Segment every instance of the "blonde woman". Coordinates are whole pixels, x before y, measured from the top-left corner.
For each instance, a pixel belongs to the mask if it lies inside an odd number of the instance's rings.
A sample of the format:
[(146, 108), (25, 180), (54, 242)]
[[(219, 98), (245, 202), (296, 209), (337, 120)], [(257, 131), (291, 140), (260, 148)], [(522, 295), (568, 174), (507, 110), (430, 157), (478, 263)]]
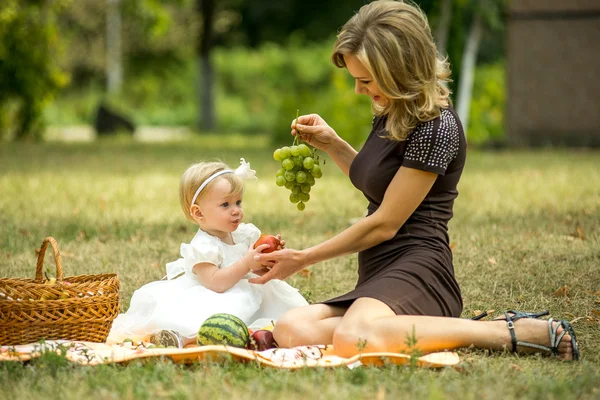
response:
[(333, 344), (338, 355), (347, 356), (362, 352), (407, 350), (406, 338), (414, 333), (421, 352), (430, 352), (469, 346), (501, 350), (507, 348), (514, 351), (551, 353), (563, 359), (578, 359), (578, 349), (574, 331), (568, 322), (537, 319), (547, 312), (534, 314), (510, 311), (499, 321), (475, 321), (461, 318), (462, 302), (459, 286), (455, 279), (447, 226), (453, 215), (453, 203), (458, 194), (457, 187), (466, 159), (466, 141), (461, 124), (449, 101), (449, 92), (445, 84), (450, 75), (448, 64), (439, 58), (426, 17), (417, 6), (400, 1), (375, 1), (362, 7), (342, 28), (335, 43), (332, 60), (337, 67), (346, 69), (355, 81), (355, 93), (371, 97), (374, 116), (371, 132), (359, 153), (342, 139), (318, 114), (305, 115), (292, 122), (292, 133), (327, 153), (369, 201), (368, 212), (364, 218), (329, 240), (304, 250), (285, 249), (265, 256), (256, 255), (258, 261), (275, 260), (276, 264), (269, 272), (250, 282), (265, 283), (272, 279), (283, 279), (305, 267), (338, 256), (358, 252), (358, 281), (353, 291), (330, 300), (289, 311), (277, 323), (274, 334), (280, 346), (316, 344)]

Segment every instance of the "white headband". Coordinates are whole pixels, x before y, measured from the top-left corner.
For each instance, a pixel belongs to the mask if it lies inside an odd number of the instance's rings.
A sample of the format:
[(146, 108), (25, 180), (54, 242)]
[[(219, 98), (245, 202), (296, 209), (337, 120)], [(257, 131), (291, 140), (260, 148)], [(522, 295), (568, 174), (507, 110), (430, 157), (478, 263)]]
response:
[(191, 208), (194, 204), (201, 191), (213, 180), (217, 177), (224, 174), (229, 173), (233, 173), (238, 176), (242, 179), (246, 180), (251, 179), (257, 180), (256, 171), (250, 168), (250, 163), (246, 162), (244, 158), (240, 158), (240, 166), (235, 170), (222, 170), (217, 172), (213, 174), (202, 183), (196, 191), (192, 199), (190, 207), (190, 215), (191, 213)]

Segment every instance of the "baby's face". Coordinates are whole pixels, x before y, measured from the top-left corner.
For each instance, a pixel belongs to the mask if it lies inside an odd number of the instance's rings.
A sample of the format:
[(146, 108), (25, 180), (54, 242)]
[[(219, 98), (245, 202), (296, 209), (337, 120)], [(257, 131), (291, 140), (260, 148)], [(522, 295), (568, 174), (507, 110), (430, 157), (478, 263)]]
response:
[(209, 191), (203, 196), (198, 203), (202, 213), (200, 224), (203, 230), (213, 235), (221, 238), (226, 237), (231, 232), (235, 231), (243, 219), (244, 214), (242, 207), (242, 193), (234, 194), (231, 193), (231, 185), (229, 181), (218, 177), (212, 184)]

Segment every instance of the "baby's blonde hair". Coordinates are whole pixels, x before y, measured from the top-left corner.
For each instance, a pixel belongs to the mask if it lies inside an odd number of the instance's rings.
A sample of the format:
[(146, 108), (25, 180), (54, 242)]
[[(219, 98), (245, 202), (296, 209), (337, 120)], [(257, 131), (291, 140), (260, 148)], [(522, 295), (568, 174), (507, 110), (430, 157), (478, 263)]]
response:
[[(202, 162), (194, 164), (187, 169), (183, 174), (181, 178), (179, 187), (180, 203), (186, 218), (195, 223), (197, 223), (190, 214), (191, 202), (196, 191), (204, 181), (214, 174), (223, 170), (230, 169), (225, 163), (216, 161), (218, 162)], [(242, 179), (234, 173), (225, 173), (212, 180), (200, 193), (196, 200), (196, 203), (209, 191), (216, 180), (221, 179), (227, 179), (231, 185), (231, 189), (230, 194), (236, 195), (242, 193), (244, 189)]]
[(342, 28), (334, 45), (332, 61), (338, 68), (345, 68), (344, 54), (355, 56), (367, 69), (373, 77), (383, 93), (391, 101), (383, 107), (373, 102), (373, 114), (378, 115), (388, 115), (386, 129), (392, 139), (403, 141), (419, 123), (431, 120), (440, 115), (440, 109), (448, 107), (450, 91), (444, 83), (450, 79), (450, 69), (447, 60), (439, 57), (426, 16), (418, 6), (399, 1), (388, 1), (380, 0), (364, 5)]

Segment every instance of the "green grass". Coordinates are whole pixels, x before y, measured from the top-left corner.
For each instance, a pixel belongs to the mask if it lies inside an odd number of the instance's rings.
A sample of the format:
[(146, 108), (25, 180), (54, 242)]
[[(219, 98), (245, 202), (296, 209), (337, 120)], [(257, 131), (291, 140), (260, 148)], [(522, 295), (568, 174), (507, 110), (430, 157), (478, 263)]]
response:
[[(450, 226), (456, 273), (464, 296), (464, 317), (469, 317), (477, 310), (504, 310), (514, 308), (529, 311), (548, 308), (554, 317), (574, 321), (583, 355), (580, 363), (565, 363), (537, 356), (521, 356), (466, 349), (458, 351), (463, 363), (457, 368), (426, 370), (407, 367), (308, 369), (290, 372), (232, 363), (181, 365), (159, 360), (93, 367), (73, 366), (59, 357), (44, 357), (28, 364), (0, 363), (0, 399), (76, 399), (89, 396), (100, 398), (330, 398), (429, 398), (501, 399), (522, 398), (600, 398), (600, 160), (600, 152), (551, 150), (488, 153), (471, 150)], [(185, 220), (177, 199), (179, 176), (194, 161), (217, 157), (236, 167), (240, 156), (251, 162), (261, 180), (247, 185), (245, 201), (246, 221), (255, 223), (265, 232), (282, 234), (290, 247), (303, 248), (336, 234), (365, 213), (366, 201), (330, 161), (324, 167), (324, 177), (317, 182), (304, 214), (287, 201), (287, 191), (275, 186), (273, 177), (277, 167), (264, 137), (209, 136), (178, 143), (140, 143), (124, 140), (105, 140), (89, 143), (2, 143), (0, 149), (0, 275), (10, 277), (34, 277), (36, 250), (45, 236), (55, 236), (61, 247), (66, 275), (119, 272), (122, 285), (122, 306), (125, 311), (135, 288), (164, 276), (164, 264), (177, 258), (180, 242), (189, 242), (196, 228)], [(356, 277), (356, 257), (352, 255), (313, 266), (310, 278), (295, 276), (288, 280), (313, 303), (353, 288)], [(46, 268), (53, 269), (52, 257), (47, 258)]]

